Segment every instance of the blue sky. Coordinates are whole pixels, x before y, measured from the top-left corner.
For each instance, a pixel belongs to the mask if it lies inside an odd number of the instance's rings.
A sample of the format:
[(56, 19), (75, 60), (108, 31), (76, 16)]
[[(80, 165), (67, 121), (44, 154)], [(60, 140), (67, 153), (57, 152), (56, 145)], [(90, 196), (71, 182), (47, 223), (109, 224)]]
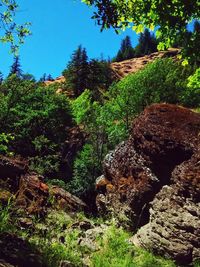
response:
[[(130, 35), (132, 40), (132, 45), (135, 46), (138, 38), (136, 34), (130, 29), (118, 35), (112, 30), (107, 30), (102, 33), (100, 31), (100, 27), (95, 25), (95, 21), (91, 19), (93, 13), (93, 9), (88, 7), (79, 0), (18, 0), (20, 8), (17, 14), (17, 22), (21, 22), (30, 21), (32, 24), (31, 28), (32, 36), (28, 37), (24, 45), (20, 49), (20, 58), (23, 71), (33, 74), (36, 78), (40, 78), (45, 73), (50, 74), (54, 77), (59, 76), (69, 60), (72, 53), (81, 43), (87, 50), (89, 58), (97, 58), (101, 56), (102, 53), (105, 58), (109, 56), (112, 57), (116, 54), (120, 46), (121, 41), (126, 35)], [(12, 63), (13, 58), (9, 51), (8, 45), (0, 44), (0, 70), (6, 76)]]

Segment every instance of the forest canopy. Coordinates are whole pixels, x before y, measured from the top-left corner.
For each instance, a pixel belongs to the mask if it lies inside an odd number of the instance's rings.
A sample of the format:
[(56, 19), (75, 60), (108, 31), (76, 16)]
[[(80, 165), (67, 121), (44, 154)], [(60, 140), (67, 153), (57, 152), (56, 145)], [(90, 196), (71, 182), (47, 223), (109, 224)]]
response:
[(156, 27), (157, 35), (161, 40), (159, 47), (161, 49), (171, 47), (179, 35), (179, 39), (184, 40), (187, 36), (188, 24), (194, 20), (200, 20), (200, 1), (192, 0), (188, 1), (180, 0), (174, 0), (170, 1), (164, 0), (160, 1), (160, 0), (145, 1), (141, 0), (126, 0), (128, 1), (120, 0), (81, 0), (87, 4), (94, 6), (96, 10), (93, 17), (101, 27), (101, 30), (113, 27), (118, 33), (118, 30), (125, 30), (126, 28), (131, 27), (138, 33), (143, 32), (146, 27), (153, 31)]

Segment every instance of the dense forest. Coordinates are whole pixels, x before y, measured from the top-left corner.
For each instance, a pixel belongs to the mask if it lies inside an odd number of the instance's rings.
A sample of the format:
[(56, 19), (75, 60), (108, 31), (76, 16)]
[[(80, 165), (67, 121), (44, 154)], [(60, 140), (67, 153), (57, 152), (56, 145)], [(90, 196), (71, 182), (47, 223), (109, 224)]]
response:
[[(195, 225), (188, 225), (187, 232), (190, 226), (197, 239), (192, 243), (194, 254), (185, 256), (185, 252), (163, 253), (145, 246), (137, 246), (130, 241), (132, 236), (137, 230), (148, 222), (146, 208), (163, 187), (180, 183), (173, 180), (175, 167), (192, 159), (193, 169), (197, 170), (195, 176), (195, 190), (199, 189), (199, 168), (195, 160), (199, 154), (200, 108), (200, 53), (199, 49), (200, 35), (200, 7), (198, 1), (193, 1), (193, 8), (184, 1), (173, 1), (168, 5), (172, 13), (164, 16), (166, 1), (152, 1), (149, 16), (145, 17), (147, 6), (143, 1), (134, 1), (142, 8), (133, 10), (132, 1), (83, 1), (98, 8), (93, 18), (97, 20), (102, 29), (112, 27), (117, 31), (129, 26), (131, 16), (134, 30), (140, 32), (137, 47), (132, 47), (130, 35), (124, 38), (115, 57), (111, 59), (89, 58), (85, 47), (78, 45), (62, 73), (64, 80), (60, 83), (55, 82), (51, 74), (44, 74), (38, 81), (31, 73), (24, 73), (20, 60), (20, 53), (17, 53), (18, 46), (29, 33), (28, 24), (18, 26), (10, 22), (18, 5), (14, 1), (1, 1), (1, 5), (7, 8), (7, 13), (1, 13), (1, 23), (6, 27), (1, 41), (11, 43), (11, 49), (14, 53), (12, 66), (7, 77), (0, 73), (0, 241), (0, 266), (34, 266), (71, 266), (120, 267), (199, 266), (200, 259), (199, 220), (199, 196), (190, 184), (181, 189), (181, 197), (185, 197), (194, 206), (192, 214), (198, 218)], [(116, 77), (112, 67), (113, 62), (119, 64), (136, 58), (142, 62), (151, 56), (154, 52), (157, 58), (150, 63), (146, 62), (141, 69), (122, 78)], [(155, 180), (162, 180), (161, 184), (155, 186), (157, 192), (138, 195), (143, 189), (142, 185), (135, 191), (144, 173), (151, 173)], [(177, 107), (171, 121), (161, 119), (162, 130), (156, 124), (160, 116)], [(174, 48), (177, 53), (160, 57), (160, 50), (168, 51), (169, 47)], [(155, 131), (152, 138), (148, 125), (151, 116), (157, 116), (152, 127)], [(158, 112), (154, 104), (169, 105), (165, 109)], [(192, 29), (185, 28), (189, 17), (193, 19)], [(186, 115), (181, 116), (174, 125), (174, 119), (183, 109)], [(159, 34), (149, 31), (160, 25)], [(155, 109), (149, 116), (148, 109), (152, 104)], [(169, 170), (172, 182), (165, 182)], [(138, 137), (145, 121), (143, 137)], [(146, 188), (150, 188), (151, 184), (145, 177)], [(168, 126), (165, 137), (160, 132)], [(124, 208), (125, 202), (130, 204), (130, 209)], [(145, 146), (146, 142), (150, 145), (150, 153)], [(189, 136), (186, 142), (182, 133)], [(139, 202), (143, 197), (147, 204)], [(177, 173), (182, 173), (185, 167), (181, 168)], [(105, 203), (100, 201), (100, 197), (106, 199)], [(13, 43), (17, 35), (18, 44)], [(133, 209), (130, 216), (125, 213)], [(158, 142), (162, 151), (159, 155)], [(180, 124), (180, 129), (172, 128)], [(131, 198), (131, 205), (126, 198)], [(135, 146), (130, 153), (129, 148)], [(131, 157), (130, 165), (126, 165)], [(116, 208), (117, 201), (121, 204)], [(140, 115), (145, 117), (140, 121)], [(136, 125), (142, 125), (139, 130)]]

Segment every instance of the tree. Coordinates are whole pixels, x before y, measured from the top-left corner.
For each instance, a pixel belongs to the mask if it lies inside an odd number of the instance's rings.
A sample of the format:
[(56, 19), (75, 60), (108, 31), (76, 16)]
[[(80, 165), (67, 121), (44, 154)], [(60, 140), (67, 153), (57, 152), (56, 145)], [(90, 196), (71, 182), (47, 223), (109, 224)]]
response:
[(128, 1), (120, 0), (82, 0), (89, 5), (93, 5), (96, 9), (93, 18), (97, 20), (97, 24), (101, 26), (101, 30), (112, 27), (117, 31), (120, 29), (124, 29), (128, 27), (132, 27), (138, 33), (143, 32), (146, 27), (152, 30), (156, 27), (157, 31), (157, 37), (161, 38), (162, 41), (159, 45), (159, 49), (169, 48), (178, 34), (182, 40), (187, 29), (188, 23), (195, 19), (200, 20), (200, 1), (192, 0), (188, 1), (182, 0), (170, 0), (172, 1), (164, 0), (160, 1), (160, 0), (145, 1), (141, 0), (126, 0)]
[(22, 76), (22, 72), (20, 62), (19, 56), (15, 56), (14, 59), (14, 61), (10, 69), (10, 71), (9, 76), (14, 75), (15, 75), (19, 78), (23, 77)]
[(139, 39), (139, 44), (136, 46), (135, 51), (136, 56), (141, 56), (148, 55), (152, 53), (157, 51), (157, 41), (154, 35), (153, 34), (151, 35), (150, 31), (147, 29), (145, 29), (144, 33), (141, 33)]
[(100, 101), (102, 100), (103, 94), (109, 87), (112, 84), (113, 80), (112, 69), (111, 71), (110, 65), (107, 61), (102, 59), (102, 60), (93, 59), (89, 61), (89, 67), (88, 82), (87, 89), (90, 89), (92, 93), (93, 99), (93, 100)]
[(15, 17), (18, 6), (17, 2), (14, 0), (0, 0), (0, 41), (4, 43), (10, 43), (12, 52), (16, 53), (20, 44), (24, 43), (24, 38), (29, 35), (30, 35), (30, 31), (28, 27), (30, 26), (30, 23), (18, 24), (15, 21)]
[(73, 93), (75, 97), (79, 96), (87, 87), (88, 83), (88, 76), (89, 72), (88, 59), (87, 53), (85, 48), (84, 48), (80, 45), (74, 52), (71, 58), (71, 60), (68, 64), (66, 69), (63, 72), (64, 77), (65, 75), (66, 81), (66, 88)]
[(120, 50), (119, 50), (115, 59), (115, 61), (119, 62), (127, 59), (133, 58), (135, 53), (134, 54), (134, 50), (132, 46), (130, 37), (128, 36), (127, 36), (122, 40), (121, 45)]

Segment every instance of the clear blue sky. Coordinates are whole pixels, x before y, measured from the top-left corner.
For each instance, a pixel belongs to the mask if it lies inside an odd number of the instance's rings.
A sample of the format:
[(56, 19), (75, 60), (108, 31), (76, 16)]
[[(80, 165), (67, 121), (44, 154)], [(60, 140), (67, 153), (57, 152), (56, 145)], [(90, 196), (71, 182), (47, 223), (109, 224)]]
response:
[[(130, 35), (132, 40), (132, 45), (135, 46), (137, 42), (138, 37), (132, 30), (128, 30), (119, 35), (118, 35), (112, 30), (107, 30), (102, 33), (100, 31), (100, 27), (95, 25), (95, 21), (91, 19), (93, 9), (89, 8), (79, 0), (18, 0), (20, 8), (17, 15), (17, 22), (22, 22), (29, 21), (32, 23), (31, 30), (33, 35), (27, 38), (25, 43), (20, 49), (20, 54), (21, 64), (23, 71), (33, 74), (37, 78), (41, 77), (44, 73), (50, 74), (54, 77), (59, 76), (69, 60), (72, 53), (81, 43), (87, 50), (89, 58), (97, 58), (101, 56), (102, 53), (105, 58), (109, 56), (112, 57), (116, 54), (120, 46), (121, 41), (126, 35)], [(0, 70), (5, 75), (7, 75), (11, 64), (12, 64), (13, 58), (9, 53), (8, 45), (0, 44)]]

